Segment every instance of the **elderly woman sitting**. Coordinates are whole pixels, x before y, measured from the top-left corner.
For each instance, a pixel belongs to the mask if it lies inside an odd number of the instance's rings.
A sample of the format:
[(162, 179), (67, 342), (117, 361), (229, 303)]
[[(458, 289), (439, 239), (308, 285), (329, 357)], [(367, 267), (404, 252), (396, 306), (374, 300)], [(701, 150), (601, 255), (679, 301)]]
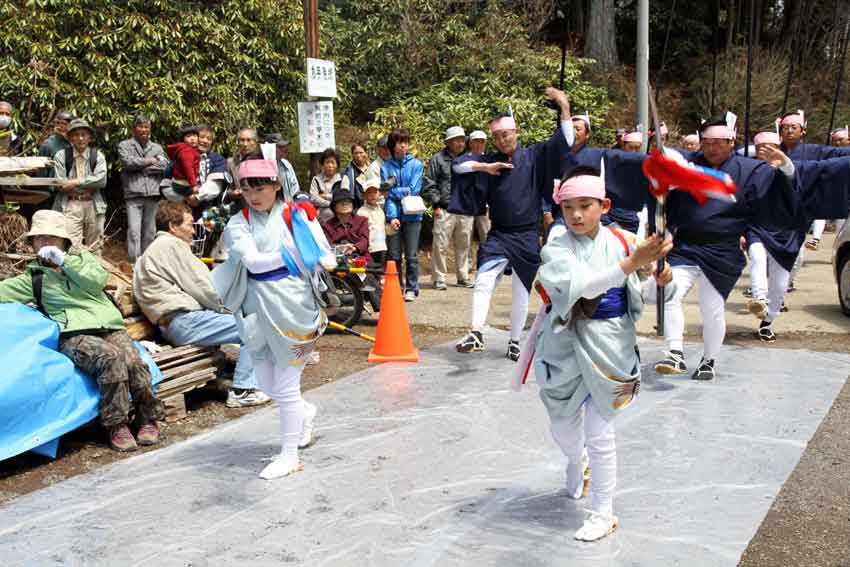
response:
[[(348, 258), (364, 257), (368, 263), (372, 263), (369, 253), (369, 223), (368, 218), (354, 214), (354, 196), (348, 189), (336, 189), (332, 195), (330, 207), (333, 212), (333, 217), (321, 224), (330, 245)], [(366, 292), (373, 310), (377, 312), (380, 308), (381, 295), (380, 284), (372, 274), (364, 274), (363, 279), (364, 286), (362, 290)]]
[[(32, 220), (32, 228), (27, 235), (38, 255), (37, 259), (29, 263), (23, 274), (0, 282), (0, 303), (29, 303), (37, 305), (40, 311), (59, 325), (60, 335), (59, 350), (98, 382), (101, 396), (99, 410), (101, 422), (108, 431), (111, 448), (120, 451), (131, 451), (142, 445), (154, 445), (160, 440), (157, 420), (165, 419), (163, 404), (152, 391), (150, 373), (126, 331), (121, 314), (104, 291), (108, 276), (97, 258), (85, 249), (71, 248), (64, 215), (59, 211), (43, 210), (35, 213)], [(131, 393), (139, 427), (136, 440), (128, 427)]]

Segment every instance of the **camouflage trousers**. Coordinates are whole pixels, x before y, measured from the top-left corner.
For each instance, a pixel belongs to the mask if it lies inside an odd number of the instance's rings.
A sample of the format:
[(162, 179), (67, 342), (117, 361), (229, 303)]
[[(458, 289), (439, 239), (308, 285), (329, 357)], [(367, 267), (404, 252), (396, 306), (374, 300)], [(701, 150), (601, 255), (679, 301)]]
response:
[(138, 422), (142, 424), (165, 418), (164, 406), (152, 391), (151, 374), (125, 329), (98, 334), (80, 334), (60, 339), (59, 350), (79, 368), (98, 381), (101, 396), (99, 410), (101, 423), (108, 428), (127, 423), (130, 409), (130, 394), (135, 406)]

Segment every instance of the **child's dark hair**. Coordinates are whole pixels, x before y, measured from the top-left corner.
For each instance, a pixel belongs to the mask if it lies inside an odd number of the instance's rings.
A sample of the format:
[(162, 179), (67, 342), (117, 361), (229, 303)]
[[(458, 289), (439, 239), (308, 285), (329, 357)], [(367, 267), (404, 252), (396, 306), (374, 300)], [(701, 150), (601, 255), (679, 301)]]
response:
[(181, 127), (178, 131), (178, 137), (181, 142), (186, 136), (191, 134), (198, 135), (199, 131), (198, 126), (194, 124), (188, 124)]
[(562, 183), (566, 181), (571, 178), (579, 176), (591, 176), (600, 177), (601, 173), (599, 169), (592, 167), (593, 166), (580, 165), (571, 170), (570, 172), (562, 177)]
[(395, 128), (389, 135), (387, 141), (387, 146), (393, 158), (395, 155), (395, 148), (397, 144), (407, 142), (411, 139), (409, 130), (405, 128)]
[(329, 159), (333, 158), (336, 162), (338, 167), (340, 164), (340, 160), (339, 156), (336, 151), (332, 148), (328, 148), (322, 152), (320, 156), (320, 163), (323, 165)]

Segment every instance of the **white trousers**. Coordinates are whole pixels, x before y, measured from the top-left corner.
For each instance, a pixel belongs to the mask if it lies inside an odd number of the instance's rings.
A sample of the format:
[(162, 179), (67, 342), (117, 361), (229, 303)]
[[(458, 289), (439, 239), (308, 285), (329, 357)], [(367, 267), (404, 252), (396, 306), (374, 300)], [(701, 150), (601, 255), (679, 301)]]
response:
[(447, 266), (448, 250), (451, 242), (455, 252), (456, 268), (456, 276), (458, 281), (469, 281), (469, 254), (475, 217), (465, 215), (453, 214), (443, 210), (440, 218), (434, 218), (433, 233), (432, 258), (433, 264), (433, 278), (435, 282), (440, 281), (445, 282), (446, 276), (448, 270)]
[(751, 264), (750, 269), (751, 286), (753, 298), (768, 301), (768, 313), (765, 320), (771, 322), (778, 317), (784, 297), (790, 278), (790, 273), (779, 264), (766, 249), (762, 242), (755, 242), (749, 246), (748, 252)]
[(616, 485), (616, 451), (614, 422), (604, 419), (597, 411), (589, 395), (580, 408), (573, 416), (551, 419), (550, 428), (554, 439), (568, 459), (568, 469), (573, 468), (568, 474), (580, 474), (582, 450), (586, 446), (592, 471), (591, 490), (591, 510), (609, 516), (613, 514), (613, 498)]
[[(487, 318), (493, 293), (508, 265), (508, 259), (501, 258), (487, 261), (484, 265), (480, 266), (476, 276), (473, 297), (472, 330), (483, 331)], [(522, 282), (514, 271), (512, 275), (512, 299), (510, 319), (510, 339), (518, 342), (525, 324), (528, 312), (529, 294)]]
[(825, 230), (826, 220), (822, 219), (818, 219), (813, 222), (812, 233), (812, 237), (819, 240), (821, 239), (824, 231)]
[(304, 416), (304, 405), (301, 395), (300, 381), (304, 366), (287, 366), (282, 368), (275, 365), (273, 359), (254, 360), (254, 368), (258, 386), (278, 404), (280, 414), (281, 454), (286, 455), (297, 455), (299, 442), (303, 428)]
[(725, 317), (725, 301), (723, 297), (714, 287), (698, 266), (673, 266), (672, 271), (675, 284), (675, 291), (665, 304), (665, 341), (668, 350), (674, 350), (683, 351), (683, 339), (685, 322), (682, 302), (695, 283), (699, 283), (699, 305), (703, 323), (704, 358), (708, 360), (713, 360), (719, 352), (725, 337), (726, 326)]

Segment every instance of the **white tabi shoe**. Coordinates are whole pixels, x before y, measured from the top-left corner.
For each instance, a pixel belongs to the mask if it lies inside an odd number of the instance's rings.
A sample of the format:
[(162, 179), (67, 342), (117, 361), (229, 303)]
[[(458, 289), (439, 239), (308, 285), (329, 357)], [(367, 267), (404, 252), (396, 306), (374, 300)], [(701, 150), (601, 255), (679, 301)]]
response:
[(614, 532), (618, 526), (618, 520), (616, 516), (609, 516), (590, 510), (586, 510), (588, 514), (582, 527), (578, 530), (574, 536), (576, 540), (588, 542), (596, 541), (605, 537)]
[(314, 420), (317, 413), (317, 406), (308, 402), (303, 400), (305, 414), (304, 419), (302, 433), (298, 446), (299, 450), (305, 448), (312, 444), (313, 440), (313, 434)]
[(260, 472), (259, 477), (266, 480), (271, 480), (284, 477), (299, 471), (303, 469), (303, 465), (300, 461), (296, 453), (295, 455), (286, 455), (280, 454), (268, 465)]

